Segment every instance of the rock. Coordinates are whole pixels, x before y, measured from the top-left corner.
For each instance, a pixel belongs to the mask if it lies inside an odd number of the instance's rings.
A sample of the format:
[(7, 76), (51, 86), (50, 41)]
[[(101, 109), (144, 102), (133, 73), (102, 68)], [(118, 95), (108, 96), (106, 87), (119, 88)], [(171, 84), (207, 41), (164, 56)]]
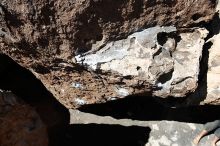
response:
[(220, 1), (218, 0), (218, 4), (217, 5), (216, 10), (220, 15), (219, 11), (220, 13)]
[[(202, 59), (200, 63), (200, 75), (198, 83), (198, 87), (194, 93), (188, 95), (186, 101), (181, 104), (181, 106), (190, 105), (197, 105), (202, 104), (200, 105), (207, 104), (215, 104), (213, 105), (219, 104), (219, 99), (220, 95), (218, 92), (218, 81), (219, 83), (218, 76), (219, 76), (217, 72), (216, 73), (216, 68), (218, 68), (217, 62), (219, 54), (218, 44), (220, 29), (220, 24), (219, 26), (220, 20), (219, 13), (220, 7), (220, 3), (218, 0), (218, 4), (216, 8), (216, 15), (214, 16), (212, 21), (208, 24), (209, 33), (208, 37), (205, 39), (208, 39), (205, 43), (203, 47), (203, 55)], [(212, 64), (214, 63), (215, 65)]]
[(44, 124), (41, 120), (39, 116), (33, 108), (26, 104), (10, 92), (4, 92), (0, 91), (0, 145), (3, 146), (39, 146), (39, 145), (43, 146), (47, 146), (48, 144), (48, 138), (46, 126)]
[[(199, 64), (202, 54), (202, 50), (204, 43), (204, 39), (208, 33), (206, 29), (197, 29), (191, 33), (185, 33), (177, 34), (175, 27), (153, 27), (130, 35), (125, 39), (108, 43), (106, 46), (95, 52), (92, 51), (75, 57), (77, 62), (82, 65), (95, 71), (99, 70), (100, 72), (105, 73), (109, 72), (118, 73), (121, 78), (126, 78), (126, 76), (130, 76), (131, 80), (129, 83), (124, 82), (123, 89), (122, 86), (117, 90), (118, 96), (123, 96), (138, 94), (135, 87), (142, 88), (144, 93), (150, 90), (139, 84), (146, 82), (153, 86), (157, 86), (157, 88), (153, 89), (153, 94), (160, 97), (174, 96), (175, 97), (184, 97), (188, 93), (192, 92), (196, 89), (197, 85), (199, 70)], [(109, 78), (113, 78), (110, 75)]]
[[(207, 48), (209, 52), (208, 58), (208, 62), (207, 81), (207, 87), (206, 91), (207, 93), (205, 97), (204, 96), (204, 101), (201, 102), (201, 104), (219, 104), (220, 102), (220, 78), (219, 80), (220, 74), (220, 47), (219, 49), (220, 43), (219, 44), (220, 37), (220, 33), (219, 35), (220, 29), (219, 22), (220, 18), (220, 14), (219, 16), (218, 14), (213, 21), (212, 26), (213, 24), (213, 31), (215, 35), (206, 42), (211, 44), (209, 48)], [(218, 12), (219, 15), (220, 10), (220, 3), (218, 0), (218, 6), (217, 4), (216, 11)]]
[(219, 104), (220, 96), (220, 47), (219, 49), (220, 44), (219, 39), (220, 41), (220, 34), (216, 35), (212, 38), (209, 41), (213, 43), (210, 49), (209, 50), (208, 70), (207, 77), (207, 95), (203, 103), (206, 103)]
[[(0, 5), (1, 9), (0, 11), (1, 43), (1, 52), (8, 55), (21, 65), (30, 70), (39, 78), (48, 90), (52, 92), (55, 97), (67, 107), (73, 108), (87, 104), (103, 102), (136, 93), (150, 92), (151, 88), (148, 82), (128, 76), (125, 77), (118, 73), (111, 72), (103, 75), (103, 74), (89, 70), (75, 63), (75, 56), (79, 55), (86, 52), (97, 52), (111, 42), (116, 42), (127, 38), (129, 34), (154, 26), (175, 26), (178, 30), (187, 32), (188, 28), (199, 25), (202, 22), (207, 22), (211, 20), (215, 12), (216, 1), (201, 0), (196, 2), (192, 1), (173, 0), (163, 1), (155, 1), (149, 0), (143, 1), (133, 0), (125, 1), (125, 0), (113, 2), (109, 0), (83, 0), (71, 1), (49, 0), (28, 1), (20, 0), (16, 1), (12, 0), (7, 1), (3, 0)], [(157, 78), (163, 74), (157, 72), (164, 70), (169, 76), (173, 70), (175, 72), (178, 70), (173, 69), (174, 60), (169, 56), (169, 52), (164, 50), (157, 56), (152, 64), (151, 72), (155, 74), (153, 77)], [(196, 87), (195, 79), (196, 81), (197, 71), (192, 79), (190, 78), (185, 79), (184, 83), (179, 80), (175, 80), (175, 89), (171, 91), (167, 91), (174, 85), (166, 85), (167, 90), (160, 90), (154, 95), (165, 96), (171, 95), (178, 96), (185, 96), (185, 93), (180, 91), (186, 82), (191, 85), (187, 93), (193, 91)], [(165, 48), (170, 48), (171, 53), (178, 42), (171, 37), (164, 45)], [(137, 67), (131, 70), (132, 75), (137, 74), (136, 69), (141, 73), (143, 68)], [(166, 69), (159, 69), (160, 64), (166, 60)], [(162, 56), (167, 56), (163, 60), (159, 61)], [(108, 69), (108, 65), (106, 64), (102, 68)], [(76, 89), (74, 85), (81, 84)], [(195, 63), (199, 56), (197, 56), (194, 63)], [(198, 54), (199, 55), (200, 49), (198, 49)], [(143, 63), (139, 62), (142, 67)], [(125, 74), (123, 71), (119, 73)]]
[[(192, 142), (193, 140), (200, 131), (201, 133), (202, 128), (203, 128), (202, 124), (188, 123), (179, 122), (173, 121), (162, 121), (158, 122), (152, 123), (151, 128), (152, 129), (148, 143), (144, 146), (162, 146), (160, 145), (167, 146), (193, 146)], [(206, 146), (210, 145), (214, 135), (212, 134), (209, 135), (202, 138), (198, 145), (199, 146)]]
[[(196, 123), (192, 123), (173, 121), (164, 120), (156, 121), (142, 121), (127, 119), (126, 118), (122, 119), (115, 119), (109, 116), (98, 116), (93, 114), (81, 112), (76, 110), (70, 110), (71, 120), (71, 124), (91, 124), (89, 123), (104, 124), (115, 125), (119, 124), (127, 127), (131, 126), (150, 127), (151, 131), (150, 130), (150, 135), (148, 141), (145, 145), (146, 146), (193, 146), (191, 142), (192, 142), (195, 137), (203, 130), (203, 125), (201, 124)], [(210, 134), (201, 139), (201, 140), (198, 146), (209, 146), (213, 137), (213, 133), (210, 133)], [(134, 133), (134, 135), (138, 134), (139, 133)]]

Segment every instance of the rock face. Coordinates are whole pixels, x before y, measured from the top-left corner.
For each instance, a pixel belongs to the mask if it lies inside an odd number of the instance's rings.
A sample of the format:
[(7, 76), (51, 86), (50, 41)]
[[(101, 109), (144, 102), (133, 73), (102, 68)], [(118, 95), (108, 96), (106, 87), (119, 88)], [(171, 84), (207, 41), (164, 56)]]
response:
[(204, 103), (209, 103), (218, 104), (220, 99), (220, 36), (219, 34), (215, 36), (210, 40), (213, 44), (209, 50), (208, 70), (207, 77), (207, 96), (205, 100), (204, 99)]
[(154, 95), (162, 97), (172, 96), (177, 97), (182, 97), (196, 89), (197, 85), (199, 70), (199, 64), (202, 54), (202, 50), (204, 43), (204, 39), (207, 35), (207, 31), (203, 29), (197, 29), (191, 33), (185, 33), (177, 34), (175, 27), (154, 27), (129, 35), (127, 39), (111, 42), (96, 52), (91, 51), (91, 52), (76, 56), (76, 62), (95, 71), (99, 70), (104, 73), (107, 72), (115, 72), (125, 78), (128, 76), (132, 79), (126, 87), (126, 83), (118, 89), (118, 96), (125, 96), (137, 94), (135, 88), (136, 87), (143, 88), (143, 83), (146, 82), (158, 87), (152, 90)]
[[(151, 131), (150, 132), (149, 138), (146, 144), (142, 144), (142, 145), (149, 146), (193, 146), (191, 142), (192, 142), (195, 137), (203, 130), (203, 126), (202, 124), (194, 123), (189, 123), (174, 121), (165, 120), (157, 121), (142, 121), (127, 119), (115, 119), (111, 117), (107, 116), (103, 117), (104, 116), (99, 116), (87, 113), (80, 112), (78, 111), (72, 110), (70, 111), (71, 115), (71, 124), (83, 124), (96, 123), (101, 125), (102, 124), (116, 125), (118, 124), (129, 127), (129, 126), (133, 126), (150, 127)], [(198, 145), (199, 146), (210, 146), (211, 142), (212, 141), (214, 137), (213, 133), (210, 133), (210, 134), (201, 139), (201, 140)], [(137, 135), (140, 133), (135, 133), (132, 135)], [(146, 130), (146, 134), (147, 136), (147, 132)], [(108, 133), (108, 131), (105, 132)]]
[(194, 93), (190, 94), (187, 98), (186, 102), (183, 103), (183, 105), (195, 105), (202, 104), (200, 105), (207, 104), (213, 104), (215, 105), (220, 103), (219, 100), (220, 95), (219, 88), (219, 82), (220, 84), (219, 77), (219, 46), (220, 46), (219, 42), (220, 38), (219, 35), (220, 31), (220, 27), (219, 23), (220, 19), (219, 15), (220, 9), (220, 2), (218, 2), (218, 4), (216, 8), (216, 14), (212, 21), (210, 22), (209, 27), (210, 33), (203, 47), (203, 57), (200, 63), (200, 75), (198, 85), (199, 83), (198, 87)]
[[(216, 35), (214, 35), (210, 40), (209, 38), (209, 43), (213, 44), (212, 45), (209, 49), (208, 67), (207, 78), (207, 94), (204, 101), (201, 103), (207, 104), (211, 104), (209, 103), (215, 104), (219, 104), (220, 102), (220, 64), (220, 36), (219, 31), (220, 33), (219, 27), (220, 29), (219, 22), (217, 25)], [(218, 0), (218, 6), (217, 4), (216, 10), (218, 13), (218, 20), (220, 17), (220, 3)]]
[[(160, 145), (167, 146), (193, 146), (192, 142), (196, 135), (203, 130), (203, 126), (201, 124), (189, 123), (185, 123), (173, 121), (161, 121), (157, 123), (153, 123), (152, 121), (151, 129), (152, 127), (152, 131), (150, 135), (149, 142), (144, 146), (162, 146)], [(207, 136), (203, 138), (202, 138), (198, 145), (199, 146), (209, 146), (215, 135), (211, 134)]]
[[(55, 97), (67, 107), (74, 108), (86, 104), (104, 102), (129, 95), (134, 94), (150, 94), (153, 88), (158, 89), (153, 91), (154, 95), (162, 97), (173, 96), (184, 96), (188, 93), (194, 91), (197, 86), (198, 74), (199, 70), (198, 65), (206, 31), (201, 29), (196, 29), (192, 32), (189, 28), (211, 20), (214, 14), (217, 1), (213, 0), (187, 1), (177, 0), (155, 1), (149, 0), (142, 1), (136, 0), (125, 0), (112, 2), (111, 0), (81, 0), (71, 1), (49, 0), (28, 1), (20, 0), (16, 1), (12, 0), (2, 0), (0, 6), (0, 16), (1, 52), (7, 54), (17, 62), (30, 70), (41, 80), (48, 90), (52, 92)], [(105, 61), (111, 61), (100, 65), (100, 60)], [(82, 64), (82, 59), (86, 59), (87, 63)], [(173, 26), (162, 28), (153, 26), (162, 26)], [(94, 70), (93, 66), (98, 66), (99, 69)], [(103, 58), (107, 53), (110, 58)], [(91, 63), (91, 59), (99, 60)], [(151, 36), (145, 40), (144, 36)], [(187, 69), (187, 74), (182, 72)], [(128, 51), (129, 47), (134, 48)]]
[(10, 92), (4, 92), (0, 91), (0, 145), (3, 146), (41, 146), (47, 146), (48, 144), (48, 138), (46, 126), (43, 124), (39, 116), (34, 109), (27, 105), (23, 103), (23, 102)]

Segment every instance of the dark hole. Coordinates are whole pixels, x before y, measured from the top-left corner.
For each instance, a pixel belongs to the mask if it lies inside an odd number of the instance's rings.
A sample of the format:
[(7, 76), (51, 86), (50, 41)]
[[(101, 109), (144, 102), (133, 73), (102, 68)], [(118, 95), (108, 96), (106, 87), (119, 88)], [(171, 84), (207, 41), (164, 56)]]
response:
[(153, 53), (153, 58), (154, 58), (162, 53), (162, 48), (158, 49), (158, 50), (154, 55)]
[(35, 72), (42, 74), (45, 74), (50, 73), (50, 70), (45, 67), (41, 65), (38, 64), (32, 67), (33, 68)]
[(52, 141), (51, 145), (54, 146), (88, 146), (88, 145), (93, 146), (143, 146), (147, 143), (149, 138), (149, 134), (151, 130), (149, 127), (129, 126), (128, 127), (119, 125), (94, 124), (75, 124), (68, 126), (65, 130), (57, 132), (53, 137), (54, 141)]
[(141, 68), (142, 67), (138, 66), (136, 67), (137, 71), (141, 69)]
[(180, 19), (181, 17), (180, 16), (176, 16), (175, 19)]
[(102, 40), (103, 36), (101, 34), (96, 36), (96, 40), (98, 41)]
[(172, 75), (174, 70), (173, 69), (167, 73), (162, 74), (158, 79), (158, 83), (159, 82), (163, 84), (168, 81), (172, 78)]
[(5, 28), (0, 28), (3, 32), (6, 32)]
[(89, 42), (90, 39), (83, 39), (84, 44), (85, 43)]
[(167, 40), (167, 36), (168, 34), (164, 32), (161, 32), (157, 34), (157, 40), (159, 44), (163, 46), (166, 42)]
[(128, 75), (123, 77), (125, 78), (123, 79), (131, 80), (133, 77), (134, 76)]
[(219, 26), (220, 22), (219, 13), (216, 13), (213, 17), (213, 18), (210, 23), (207, 23), (204, 25), (205, 27), (209, 32), (209, 33), (205, 40), (208, 40), (209, 39), (220, 32), (220, 24)]
[(38, 43), (41, 47), (46, 48), (49, 44), (49, 43), (48, 39), (44, 38), (39, 38), (38, 41)]
[(197, 13), (198, 14), (194, 14), (192, 17), (193, 21), (195, 21), (199, 19), (201, 16), (202, 18), (202, 15)]

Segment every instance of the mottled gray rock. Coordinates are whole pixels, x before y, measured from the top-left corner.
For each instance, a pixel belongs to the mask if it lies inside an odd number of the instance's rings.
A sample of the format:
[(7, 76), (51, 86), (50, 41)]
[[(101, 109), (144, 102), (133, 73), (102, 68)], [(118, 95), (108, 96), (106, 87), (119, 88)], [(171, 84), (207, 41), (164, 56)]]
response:
[[(202, 50), (204, 43), (204, 39), (207, 35), (208, 31), (201, 28), (197, 28), (192, 32), (177, 34), (175, 27), (159, 27), (157, 26), (132, 34), (126, 39), (116, 41), (107, 43), (105, 46), (98, 50), (93, 48), (89, 52), (76, 56), (75, 57), (76, 62), (86, 67), (95, 71), (100, 70), (104, 72), (116, 73), (120, 74), (122, 78), (128, 76), (140, 81), (144, 80), (157, 87), (153, 90), (153, 94), (160, 97), (174, 96), (175, 97), (182, 97), (196, 89), (197, 85), (199, 71), (199, 64), (202, 54)], [(122, 97), (133, 94), (128, 90), (123, 93)], [(128, 87), (132, 85), (127, 85)]]
[[(157, 122), (151, 123), (151, 130), (152, 130), (150, 135), (149, 142), (144, 146), (193, 146), (192, 142), (193, 140), (199, 132), (201, 132), (203, 126), (200, 124), (191, 123), (187, 123), (172, 121), (159, 121), (161, 122)], [(200, 142), (198, 146), (209, 146), (213, 137), (213, 135), (209, 135), (209, 136), (204, 137)]]
[[(203, 125), (201, 124), (193, 123), (189, 123), (173, 121), (168, 121), (164, 120), (158, 121), (142, 121), (127, 119), (115, 119), (109, 116), (105, 116), (105, 117), (87, 113), (82, 112), (75, 110), (70, 110), (71, 120), (71, 124), (87, 124), (91, 123), (104, 124), (117, 125), (117, 124), (125, 126), (133, 126), (150, 127), (151, 129), (150, 136), (148, 140), (148, 143), (145, 144), (145, 146), (193, 146), (192, 143), (193, 140), (197, 135), (203, 129)], [(213, 134), (211, 133), (211, 134), (206, 136), (202, 138), (198, 146), (209, 146), (213, 138)], [(134, 133), (135, 136), (138, 133)]]

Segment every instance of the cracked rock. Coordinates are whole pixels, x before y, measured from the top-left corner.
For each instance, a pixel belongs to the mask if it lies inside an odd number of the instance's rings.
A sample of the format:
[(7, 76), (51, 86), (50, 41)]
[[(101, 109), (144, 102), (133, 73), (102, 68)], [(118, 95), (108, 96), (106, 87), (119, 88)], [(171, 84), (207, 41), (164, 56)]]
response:
[[(174, 96), (175, 97), (183, 97), (196, 89), (197, 85), (199, 70), (199, 64), (202, 54), (202, 50), (204, 43), (204, 38), (209, 34), (207, 30), (199, 28), (192, 32), (179, 34), (176, 32), (176, 28), (171, 26), (172, 27), (153, 27), (133, 34), (122, 40), (111, 42), (96, 52), (91, 52), (75, 56), (76, 62), (94, 71), (118, 73), (123, 78), (130, 76), (140, 81), (144, 80), (154, 86), (158, 86), (158, 88), (153, 89), (153, 94), (160, 97)], [(123, 96), (130, 95), (135, 93), (135, 91), (132, 93), (128, 93)], [(127, 85), (127, 89), (130, 85), (135, 86), (135, 83)]]

